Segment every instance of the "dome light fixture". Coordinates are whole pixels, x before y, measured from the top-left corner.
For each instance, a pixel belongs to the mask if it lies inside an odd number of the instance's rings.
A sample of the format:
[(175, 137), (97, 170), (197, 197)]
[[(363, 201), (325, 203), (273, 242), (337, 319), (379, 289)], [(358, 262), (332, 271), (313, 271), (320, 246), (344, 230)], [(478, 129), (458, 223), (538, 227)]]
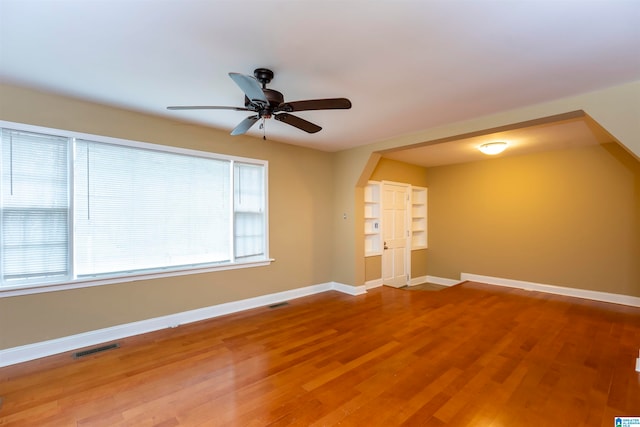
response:
[(500, 153), (504, 151), (507, 147), (509, 143), (502, 141), (496, 141), (498, 142), (493, 142), (482, 144), (477, 148), (483, 153), (489, 155), (495, 155)]

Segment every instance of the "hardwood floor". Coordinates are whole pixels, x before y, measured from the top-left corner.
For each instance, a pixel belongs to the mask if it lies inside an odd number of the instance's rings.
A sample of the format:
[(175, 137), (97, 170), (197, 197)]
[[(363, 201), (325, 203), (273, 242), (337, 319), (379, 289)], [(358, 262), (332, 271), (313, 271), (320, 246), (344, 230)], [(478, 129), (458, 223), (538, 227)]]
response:
[(634, 371), (640, 345), (640, 308), (635, 308), (467, 282), (438, 292), (412, 292), (384, 287), (370, 290), (366, 295), (355, 297), (333, 292), (293, 300), (286, 306), (257, 309), (120, 341), (120, 348), (74, 360), (67, 353), (0, 369), (0, 426), (350, 426), (614, 426), (614, 416), (640, 416), (640, 374)]

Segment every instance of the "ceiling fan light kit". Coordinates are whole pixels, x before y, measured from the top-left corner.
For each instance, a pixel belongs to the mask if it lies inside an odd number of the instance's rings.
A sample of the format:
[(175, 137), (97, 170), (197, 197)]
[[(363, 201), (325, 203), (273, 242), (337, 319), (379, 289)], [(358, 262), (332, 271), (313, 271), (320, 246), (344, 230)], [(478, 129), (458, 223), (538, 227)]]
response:
[(352, 105), (348, 98), (335, 98), (304, 100), (289, 102), (284, 102), (284, 96), (281, 92), (265, 87), (274, 77), (273, 71), (266, 68), (256, 68), (253, 76), (246, 75), (239, 73), (228, 73), (231, 78), (245, 94), (244, 101), (244, 107), (212, 106), (168, 106), (168, 110), (186, 110), (219, 109), (241, 111), (250, 111), (257, 114), (249, 116), (242, 121), (231, 131), (231, 135), (243, 135), (259, 120), (263, 120), (272, 118), (309, 133), (315, 133), (321, 130), (320, 126), (289, 113), (313, 110), (350, 109)]

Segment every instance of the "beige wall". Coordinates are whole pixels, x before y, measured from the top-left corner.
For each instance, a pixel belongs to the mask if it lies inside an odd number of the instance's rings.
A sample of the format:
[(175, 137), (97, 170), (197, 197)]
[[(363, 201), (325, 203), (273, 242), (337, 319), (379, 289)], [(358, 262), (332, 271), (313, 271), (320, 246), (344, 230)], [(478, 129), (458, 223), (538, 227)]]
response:
[(365, 257), (365, 282), (381, 279), (382, 275), (381, 265), (381, 258), (380, 254), (375, 256), (371, 256)]
[(429, 275), (428, 263), (429, 249), (420, 249), (418, 250), (413, 250), (411, 253), (411, 278), (420, 278)]
[(174, 277), (16, 297), (0, 298), (0, 350), (16, 346), (237, 300), (332, 281), (331, 256), (331, 208), (333, 197), (332, 154), (246, 137), (230, 137), (228, 133), (145, 115), (7, 86), (0, 86), (0, 120), (10, 121), (134, 140), (269, 160), (269, 189), (270, 255), (277, 260), (269, 266), (238, 270)]
[(376, 181), (384, 181), (383, 180), (409, 184), (414, 186), (427, 187), (428, 182), (427, 177), (427, 169), (423, 167), (385, 158), (383, 157), (378, 162), (374, 170), (369, 179)]
[(616, 143), (599, 146), (494, 159), (464, 164), (429, 168), (427, 173), (429, 184), (429, 275), (459, 280), (461, 272), (628, 295), (640, 296), (640, 179), (640, 163)]

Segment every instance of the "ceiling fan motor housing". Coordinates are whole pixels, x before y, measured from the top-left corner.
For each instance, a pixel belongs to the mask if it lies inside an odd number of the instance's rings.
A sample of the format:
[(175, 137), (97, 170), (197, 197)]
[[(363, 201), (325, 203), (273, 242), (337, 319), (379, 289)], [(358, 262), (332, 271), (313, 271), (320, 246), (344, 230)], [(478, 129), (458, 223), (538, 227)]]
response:
[[(261, 117), (269, 118), (276, 108), (280, 106), (284, 101), (284, 97), (282, 93), (278, 91), (272, 89), (262, 88), (263, 92), (268, 101), (268, 105), (258, 110)], [(244, 102), (246, 108), (252, 109), (251, 107), (252, 103), (246, 95)]]

